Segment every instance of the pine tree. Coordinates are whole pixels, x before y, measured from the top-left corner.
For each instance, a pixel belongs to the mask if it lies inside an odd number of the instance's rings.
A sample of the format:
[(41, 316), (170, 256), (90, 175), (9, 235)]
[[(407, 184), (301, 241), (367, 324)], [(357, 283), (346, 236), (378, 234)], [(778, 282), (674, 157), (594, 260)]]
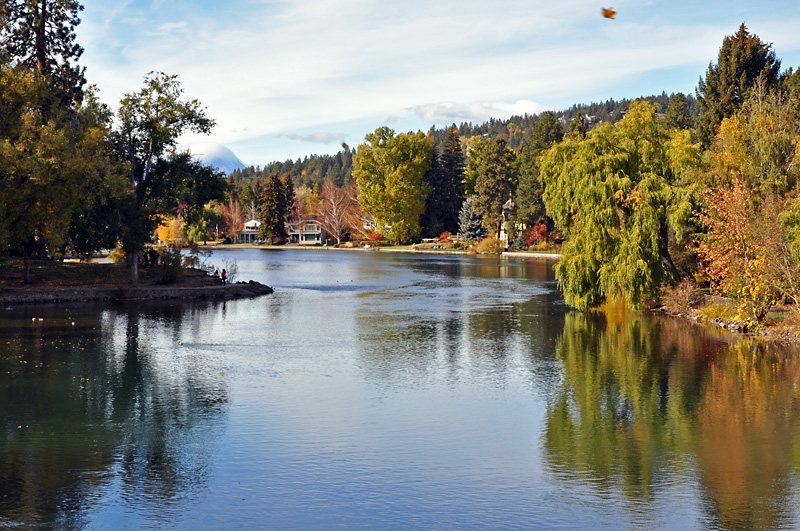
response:
[(710, 145), (723, 119), (732, 116), (745, 100), (748, 91), (759, 79), (766, 89), (776, 86), (779, 80), (780, 62), (769, 44), (762, 42), (759, 37), (748, 32), (743, 22), (734, 36), (726, 36), (719, 52), (717, 64), (709, 64), (705, 79), (700, 78), (696, 93), (701, 110), (697, 125), (697, 134), (702, 145), (706, 147)]
[(84, 77), (85, 69), (76, 64), (84, 49), (76, 43), (75, 27), (81, 22), (77, 14), (84, 8), (77, 0), (4, 0), (0, 5), (0, 48), (6, 51), (14, 63), (22, 64), (51, 78), (64, 105), (70, 102), (80, 103), (83, 96), (83, 87), (86, 81)]
[(269, 176), (263, 189), (262, 198), (262, 204), (260, 216), (261, 225), (258, 237), (264, 239), (268, 240), (270, 244), (286, 238), (286, 197), (284, 188), (276, 172)]
[(423, 176), (423, 181), (431, 191), (427, 197), (425, 203), (425, 209), (420, 219), (420, 225), (423, 234), (432, 237), (436, 237), (445, 231), (443, 197), (446, 193), (446, 184), (444, 180), (443, 170), (440, 164), (440, 160), (433, 147), (434, 152), (431, 157), (430, 166)]
[(463, 241), (478, 241), (484, 237), (485, 231), (482, 221), (482, 217), (476, 212), (473, 205), (475, 198), (473, 195), (464, 200), (459, 215), (459, 230)]
[(281, 181), (283, 193), (283, 201), (286, 209), (285, 216), (287, 221), (293, 219), (295, 211), (295, 192), (293, 180), (290, 174), (286, 172)]
[(568, 128), (568, 134), (576, 138), (584, 138), (589, 130), (588, 126), (582, 114), (579, 112), (570, 122)]
[(528, 144), (523, 146), (518, 157), (519, 181), (517, 189), (517, 208), (515, 216), (516, 223), (528, 226), (544, 221), (548, 221), (542, 197), (544, 186), (539, 177), (538, 158), (544, 150), (561, 141), (564, 135), (563, 129), (552, 112), (546, 112), (541, 115), (539, 120), (533, 130)]
[(509, 151), (503, 138), (498, 138), (497, 140), (489, 141), (486, 149), (478, 152), (479, 159), (474, 167), (477, 173), (475, 184), (476, 197), (474, 207), (476, 211), (483, 217), (484, 226), (495, 233), (495, 237), (499, 238), (504, 218), (503, 207), (517, 187), (517, 176), (514, 152)]
[(442, 210), (442, 222), (446, 231), (454, 232), (458, 226), (460, 209), (464, 198), (463, 182), (465, 169), (465, 159), (460, 137), (457, 129), (454, 124), (445, 134), (439, 155), (439, 163), (442, 175), (442, 189), (439, 193)]
[(694, 120), (690, 114), (688, 101), (685, 95), (681, 93), (676, 93), (671, 96), (665, 112), (665, 123), (669, 126), (678, 129), (690, 129), (694, 124)]

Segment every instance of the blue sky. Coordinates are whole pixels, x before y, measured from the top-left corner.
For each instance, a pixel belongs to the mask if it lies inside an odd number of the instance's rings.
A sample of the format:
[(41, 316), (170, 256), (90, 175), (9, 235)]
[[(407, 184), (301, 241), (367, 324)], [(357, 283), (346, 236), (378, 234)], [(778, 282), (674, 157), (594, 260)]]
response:
[[(99, 86), (101, 98), (115, 108), (124, 93), (137, 90), (149, 70), (178, 74), (188, 97), (200, 99), (217, 125), (210, 137), (182, 139), (187, 143), (211, 140), (228, 146), (248, 165), (338, 151), (343, 140), (354, 147), (363, 142), (365, 134), (385, 124), (402, 133), (468, 121), (479, 124), (491, 117), (501, 118), (596, 101), (668, 92), (692, 93), (709, 63), (715, 60), (724, 35), (734, 34), (740, 23), (772, 45), (785, 68), (800, 66), (800, 4), (796, 1), (619, 1), (463, 0), (225, 0), (85, 0), (77, 38), (85, 50), (82, 60), (89, 82)], [(614, 21), (600, 16), (601, 7), (612, 7), (619, 13)]]

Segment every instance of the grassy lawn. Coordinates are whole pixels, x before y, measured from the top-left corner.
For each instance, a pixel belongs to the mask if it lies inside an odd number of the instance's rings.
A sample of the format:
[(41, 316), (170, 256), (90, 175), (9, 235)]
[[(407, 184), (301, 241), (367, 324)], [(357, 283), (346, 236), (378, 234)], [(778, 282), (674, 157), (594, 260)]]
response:
[[(11, 258), (0, 261), (0, 288), (15, 288), (28, 286), (32, 288), (53, 287), (96, 287), (112, 285), (124, 285), (130, 283), (130, 271), (122, 264), (100, 263), (86, 263), (46, 261), (30, 261), (32, 284), (23, 285), (23, 259)], [(161, 278), (162, 274), (158, 268), (146, 269), (140, 267), (140, 283), (147, 283)]]

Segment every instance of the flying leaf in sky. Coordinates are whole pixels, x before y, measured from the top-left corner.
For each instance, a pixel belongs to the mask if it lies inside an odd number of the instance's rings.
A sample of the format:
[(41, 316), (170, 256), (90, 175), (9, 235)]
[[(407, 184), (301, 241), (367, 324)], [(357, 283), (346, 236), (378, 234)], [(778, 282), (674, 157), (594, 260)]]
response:
[(613, 8), (602, 8), (602, 16), (606, 18), (613, 19), (615, 18), (617, 13), (615, 12)]

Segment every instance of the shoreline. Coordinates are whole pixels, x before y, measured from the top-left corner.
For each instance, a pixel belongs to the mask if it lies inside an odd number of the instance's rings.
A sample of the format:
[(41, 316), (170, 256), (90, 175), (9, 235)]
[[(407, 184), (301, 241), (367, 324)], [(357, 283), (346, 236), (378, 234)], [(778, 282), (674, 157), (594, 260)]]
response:
[(272, 288), (255, 281), (250, 281), (216, 286), (139, 286), (95, 287), (35, 288), (8, 288), (0, 292), (0, 305), (7, 307), (12, 306), (35, 304), (52, 304), (82, 302), (117, 302), (140, 301), (171, 300), (177, 299), (188, 300), (208, 299), (229, 300), (251, 298), (274, 293)]
[(250, 249), (273, 250), (312, 250), (335, 251), (364, 252), (382, 252), (395, 253), (445, 255), (486, 256), (497, 256), (523, 258), (529, 258), (558, 261), (561, 257), (560, 253), (525, 252), (515, 251), (505, 251), (501, 253), (476, 253), (467, 251), (447, 249), (419, 249), (396, 247), (355, 247), (349, 248), (345, 247), (323, 246), (275, 245), (241, 244), (233, 244), (229, 245), (219, 245), (209, 246), (211, 251), (216, 249), (223, 250)]

